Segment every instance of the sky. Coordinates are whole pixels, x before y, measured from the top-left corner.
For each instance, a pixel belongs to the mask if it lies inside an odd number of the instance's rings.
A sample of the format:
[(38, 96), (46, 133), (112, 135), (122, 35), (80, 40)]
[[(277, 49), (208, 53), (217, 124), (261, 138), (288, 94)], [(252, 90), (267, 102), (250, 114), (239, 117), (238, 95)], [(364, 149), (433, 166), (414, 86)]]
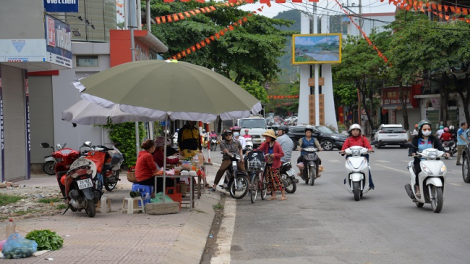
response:
[[(241, 7), (240, 8), (247, 11), (254, 11), (264, 5), (265, 6), (260, 14), (271, 18), (275, 16), (280, 12), (295, 9), (307, 11), (310, 13), (313, 8), (312, 3), (303, 0), (303, 3), (293, 3), (289, 0), (287, 0), (285, 4), (279, 4), (272, 0), (271, 3), (272, 3), (271, 8), (264, 4), (248, 4)], [(381, 2), (377, 0), (362, 0), (362, 13), (372, 13), (395, 12), (396, 7), (392, 4), (388, 4), (388, 1)], [(317, 4), (317, 15), (332, 15), (345, 14), (339, 7), (334, 0), (321, 0)], [(338, 0), (342, 5), (347, 6), (355, 6), (350, 8), (353, 12), (359, 13), (359, 0), (350, 0), (346, 1)]]

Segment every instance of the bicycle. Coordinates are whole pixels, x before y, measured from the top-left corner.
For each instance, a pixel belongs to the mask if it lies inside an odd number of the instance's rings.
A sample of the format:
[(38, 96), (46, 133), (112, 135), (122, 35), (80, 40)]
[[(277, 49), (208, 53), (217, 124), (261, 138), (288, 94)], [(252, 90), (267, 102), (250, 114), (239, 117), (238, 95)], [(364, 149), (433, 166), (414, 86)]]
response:
[(258, 195), (258, 192), (260, 192), (262, 201), (263, 200), (265, 200), (267, 195), (268, 183), (267, 178), (265, 174), (265, 170), (262, 169), (255, 172), (253, 172), (251, 180), (251, 203), (255, 203), (256, 200)]

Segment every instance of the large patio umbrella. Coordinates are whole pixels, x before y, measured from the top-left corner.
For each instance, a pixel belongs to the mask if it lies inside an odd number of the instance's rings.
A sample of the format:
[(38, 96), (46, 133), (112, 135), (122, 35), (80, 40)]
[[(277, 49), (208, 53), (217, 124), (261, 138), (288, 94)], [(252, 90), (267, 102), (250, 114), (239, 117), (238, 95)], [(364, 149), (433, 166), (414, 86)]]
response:
[(238, 85), (229, 79), (217, 73), (206, 68), (185, 62), (163, 61), (151, 60), (153, 61), (140, 61), (123, 64), (74, 82), (75, 87), (82, 91), (82, 98), (108, 108), (116, 104), (120, 104), (120, 109), (125, 112), (160, 120), (164, 120), (167, 116), (174, 120), (190, 120), (208, 122), (215, 121), (218, 115), (223, 120), (242, 118), (250, 116), (250, 112), (258, 112), (262, 109), (260, 101), (254, 97)]
[(143, 116), (140, 116), (123, 112), (120, 110), (119, 105), (115, 105), (110, 108), (105, 108), (92, 102), (85, 100), (81, 100), (75, 104), (62, 112), (62, 120), (76, 124), (83, 125), (105, 125), (109, 123), (118, 124), (116, 123), (131, 122), (136, 122), (138, 121), (143, 122), (156, 121), (151, 118)]
[[(247, 117), (254, 113), (258, 113), (262, 108), (260, 101), (234, 82), (223, 76), (206, 68), (188, 63), (173, 61), (153, 61), (143, 61), (131, 62), (117, 66), (85, 78), (73, 83), (82, 93), (82, 98), (107, 108), (109, 108), (119, 103), (121, 111), (141, 116), (146, 116), (156, 120), (176, 119), (209, 122), (215, 121), (218, 115), (223, 120), (237, 119)], [(167, 176), (164, 172), (164, 186)], [(166, 158), (164, 158), (164, 168), (166, 168)], [(164, 156), (166, 157), (166, 147)]]

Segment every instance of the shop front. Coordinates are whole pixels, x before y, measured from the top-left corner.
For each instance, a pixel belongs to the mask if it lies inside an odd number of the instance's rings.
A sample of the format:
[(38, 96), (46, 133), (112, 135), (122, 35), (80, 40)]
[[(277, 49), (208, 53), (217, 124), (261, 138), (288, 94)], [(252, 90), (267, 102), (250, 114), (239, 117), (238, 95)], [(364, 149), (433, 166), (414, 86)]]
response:
[[(382, 89), (382, 98), (381, 121), (382, 124), (400, 124), (405, 125), (404, 122), (403, 113), (404, 113), (402, 100), (400, 97), (400, 87), (390, 87)], [(414, 85), (412, 86), (402, 87), (404, 96), (402, 97), (406, 100), (405, 104), (408, 116), (409, 130), (413, 128), (414, 124), (418, 123), (421, 119), (421, 114), (419, 106), (419, 101), (413, 97), (421, 92), (421, 85)]]

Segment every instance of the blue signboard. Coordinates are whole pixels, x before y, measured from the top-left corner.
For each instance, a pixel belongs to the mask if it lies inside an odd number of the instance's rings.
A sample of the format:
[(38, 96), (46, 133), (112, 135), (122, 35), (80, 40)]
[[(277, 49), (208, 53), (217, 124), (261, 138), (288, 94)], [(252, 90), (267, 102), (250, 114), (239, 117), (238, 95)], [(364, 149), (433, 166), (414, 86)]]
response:
[(78, 1), (80, 0), (44, 0), (44, 9), (48, 12), (78, 12)]

